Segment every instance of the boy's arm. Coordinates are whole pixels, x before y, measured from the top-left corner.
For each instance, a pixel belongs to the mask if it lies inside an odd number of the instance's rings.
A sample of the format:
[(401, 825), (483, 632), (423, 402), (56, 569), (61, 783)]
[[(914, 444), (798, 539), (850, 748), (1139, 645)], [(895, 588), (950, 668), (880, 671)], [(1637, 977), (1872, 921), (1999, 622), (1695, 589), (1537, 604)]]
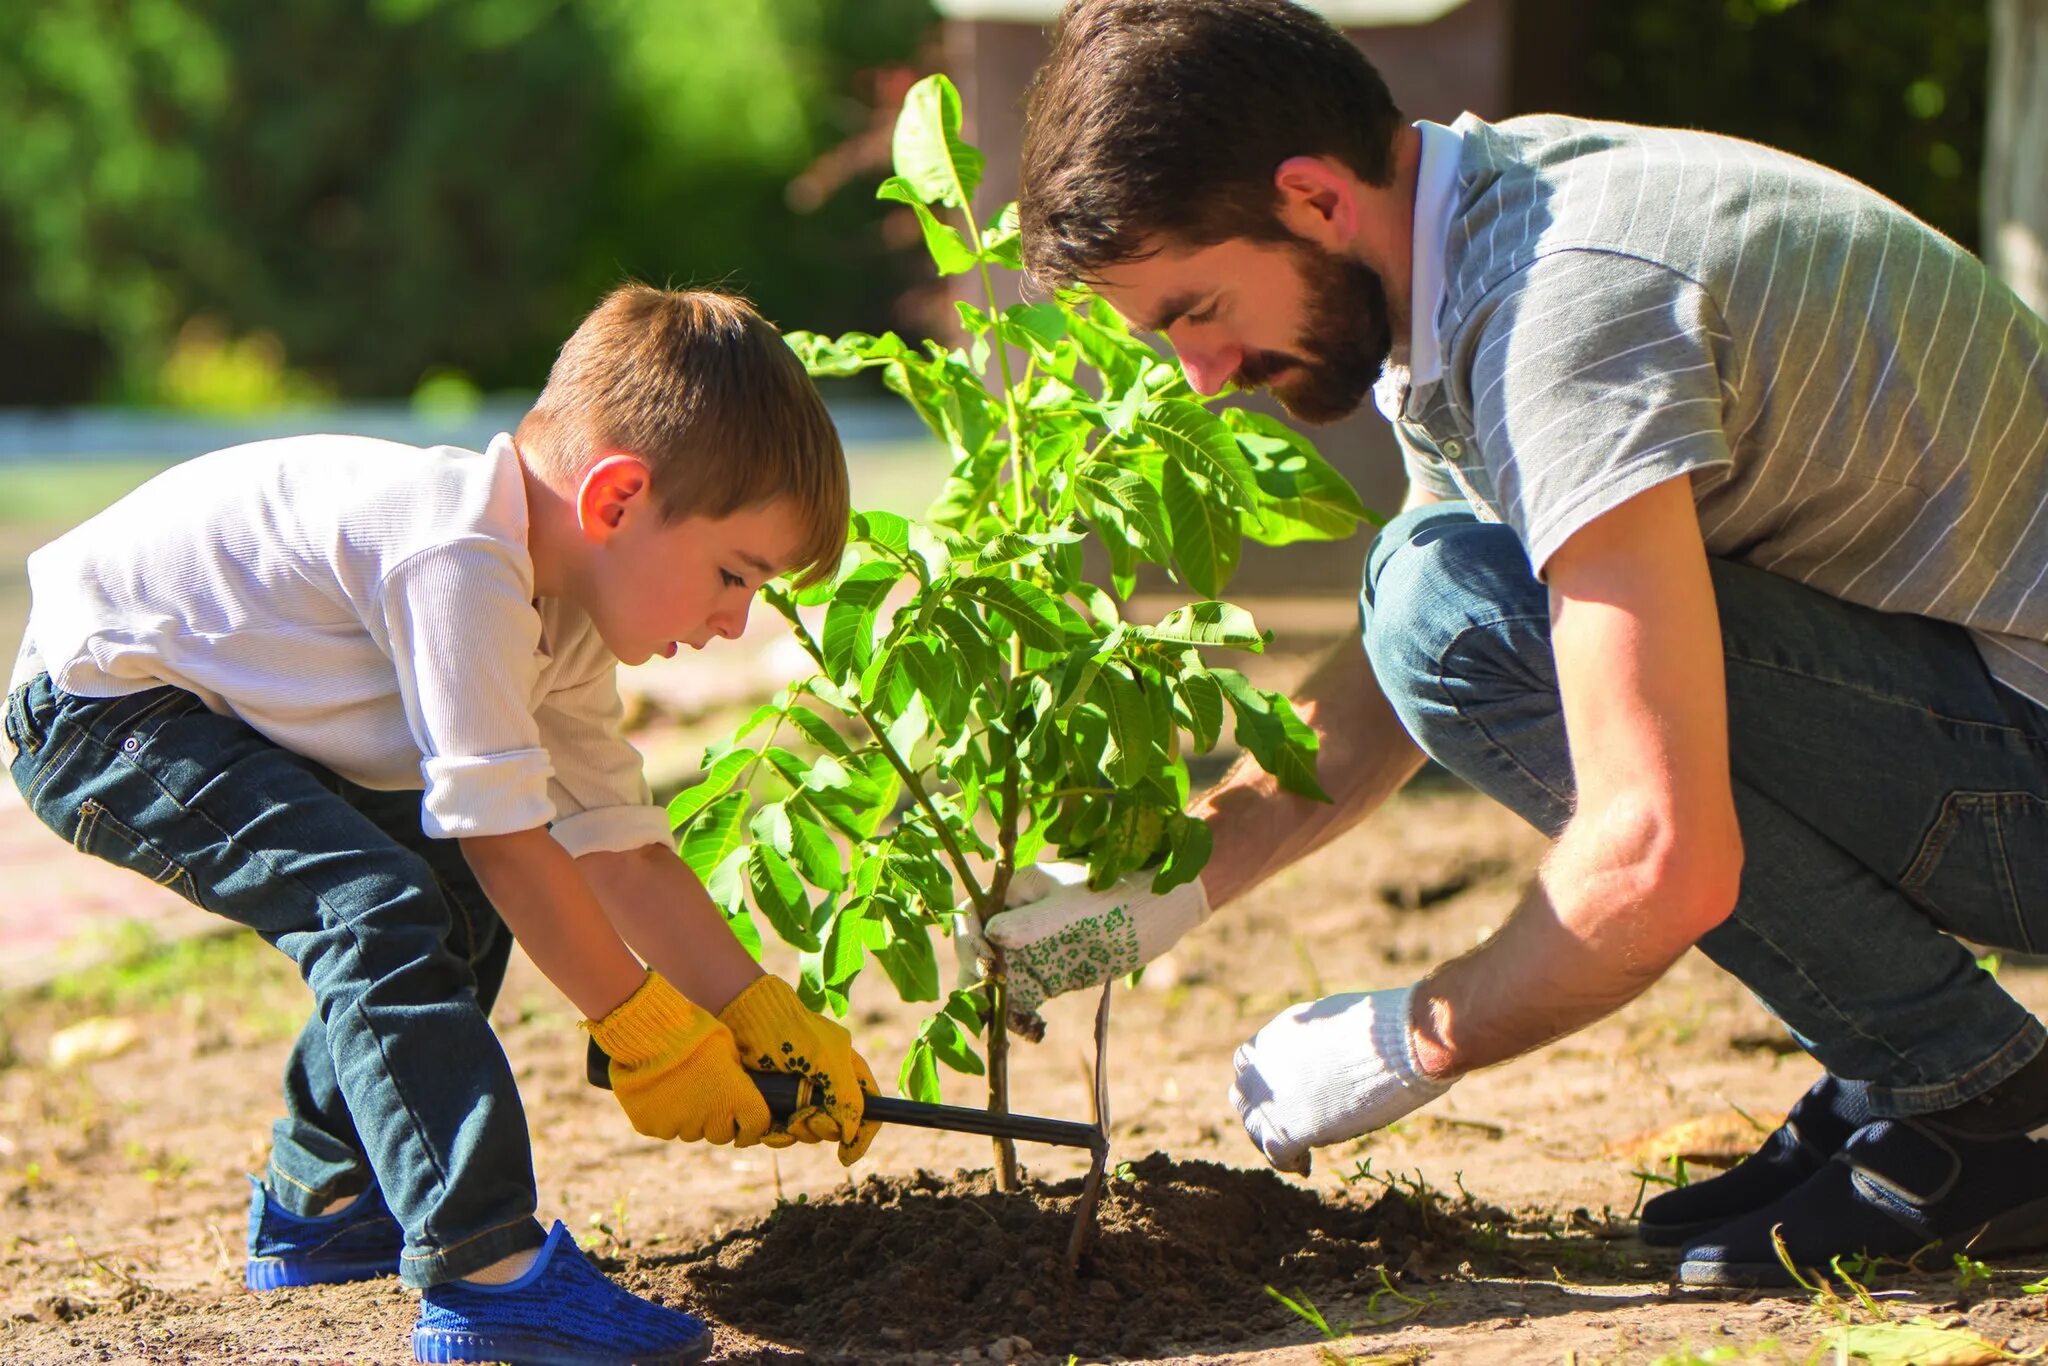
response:
[(646, 971), (626, 945), (577, 863), (543, 827), (508, 834), (465, 837), (458, 842), (484, 893), (538, 968), (588, 1019), (602, 1020), (640, 988)]
[(761, 968), (728, 928), (724, 917), (690, 869), (669, 847), (651, 844), (620, 852), (592, 852), (573, 860), (611, 927), (637, 954), (687, 996), (715, 1013), (722, 1010), (763, 974)]

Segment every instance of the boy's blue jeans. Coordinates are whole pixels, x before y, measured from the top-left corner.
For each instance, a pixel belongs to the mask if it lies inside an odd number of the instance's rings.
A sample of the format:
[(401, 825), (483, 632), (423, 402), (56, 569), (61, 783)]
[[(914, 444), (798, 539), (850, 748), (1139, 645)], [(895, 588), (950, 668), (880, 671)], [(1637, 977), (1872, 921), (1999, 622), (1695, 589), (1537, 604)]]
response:
[[(1832, 1074), (1868, 1082), (1875, 1112), (1895, 1116), (1935, 1112), (1978, 1097), (2031, 1061), (2048, 1037), (2041, 1023), (1982, 970), (1962, 940), (2035, 954), (2048, 947), (2048, 712), (1992, 679), (1964, 629), (1928, 618), (1863, 609), (1746, 565), (1711, 562), (1725, 648), (1732, 777), (1746, 856), (1733, 915), (1699, 941), (1699, 948), (1753, 991)], [(1548, 596), (1511, 529), (1478, 522), (1463, 502), (1413, 508), (1386, 525), (1368, 555), (1361, 599), (1365, 649), (1381, 686), (1415, 739), (1438, 762), (1552, 836), (1566, 825), (1575, 790), (1550, 641)]]
[(137, 872), (255, 931), (295, 961), (317, 1005), (290, 1057), (285, 1076), (285, 1116), (276, 1123), (268, 1184), (287, 1208), (304, 1215), (322, 1201), (359, 1192), (375, 1177), (406, 1235), (400, 1277), (416, 1288), (453, 1280), (542, 1241), (525, 1119), (509, 1065), (486, 1016), (507, 965), (512, 937), (480, 890), (455, 842), (428, 840), (420, 829), (420, 793), (367, 791), (272, 743), (239, 720), (210, 713), (194, 695), (168, 686), (114, 699), (63, 694), (42, 674), (7, 698), (5, 730), (15, 751), (11, 775), (38, 817), (77, 848)]

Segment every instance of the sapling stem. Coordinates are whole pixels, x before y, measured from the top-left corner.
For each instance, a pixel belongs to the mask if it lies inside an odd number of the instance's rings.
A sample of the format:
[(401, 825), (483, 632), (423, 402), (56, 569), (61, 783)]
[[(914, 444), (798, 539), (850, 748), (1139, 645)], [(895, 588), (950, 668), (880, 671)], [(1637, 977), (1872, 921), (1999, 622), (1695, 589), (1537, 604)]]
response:
[(1079, 1263), (1096, 1230), (1096, 1219), (1108, 1161), (1110, 1121), (1106, 1067), (1111, 996), (1113, 980), (1104, 983), (1099, 999), (1095, 1027), (1095, 1051), (1092, 1104), (1098, 1138), (1091, 1156), (1091, 1166), (1076, 1208), (1074, 1226), (1069, 1239), (1066, 1262), (1070, 1276), (1078, 1271)]

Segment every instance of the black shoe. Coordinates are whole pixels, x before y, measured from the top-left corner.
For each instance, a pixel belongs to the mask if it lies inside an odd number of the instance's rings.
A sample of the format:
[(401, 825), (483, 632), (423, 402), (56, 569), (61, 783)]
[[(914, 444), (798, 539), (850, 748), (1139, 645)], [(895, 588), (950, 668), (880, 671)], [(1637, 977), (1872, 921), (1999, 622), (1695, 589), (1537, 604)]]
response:
[(1772, 1241), (1775, 1229), (1793, 1267), (1829, 1273), (1833, 1258), (1858, 1255), (1904, 1261), (1924, 1252), (1942, 1261), (1958, 1250), (1978, 1258), (2048, 1247), (2048, 1143), (2018, 1132), (1989, 1136), (1973, 1134), (1931, 1118), (1877, 1120), (1857, 1130), (1840, 1152), (1794, 1192), (1687, 1244), (1677, 1277), (1682, 1284), (1706, 1286), (1776, 1286), (1796, 1283)]
[(1647, 1202), (1641, 1212), (1637, 1235), (1645, 1245), (1677, 1247), (1793, 1192), (1819, 1171), (1869, 1118), (1864, 1085), (1824, 1075), (1790, 1110), (1784, 1123), (1769, 1135), (1760, 1149), (1733, 1168), (1710, 1179), (1661, 1194)]

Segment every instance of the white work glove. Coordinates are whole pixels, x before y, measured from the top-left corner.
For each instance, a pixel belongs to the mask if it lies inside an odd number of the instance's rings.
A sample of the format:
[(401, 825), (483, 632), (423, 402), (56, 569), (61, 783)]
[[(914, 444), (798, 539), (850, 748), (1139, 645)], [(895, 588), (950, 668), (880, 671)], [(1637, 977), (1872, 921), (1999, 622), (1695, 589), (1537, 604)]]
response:
[(1051, 997), (1104, 983), (1135, 971), (1168, 950), (1188, 931), (1208, 918), (1212, 908), (1199, 878), (1157, 895), (1150, 890), (1154, 872), (1131, 873), (1104, 891), (1089, 890), (1085, 865), (1049, 862), (1017, 871), (1004, 898), (1008, 909), (993, 916), (977, 934), (970, 916), (956, 917), (955, 945), (964, 982), (979, 981), (992, 957), (990, 945), (1003, 949), (1009, 989), (1010, 1028), (1035, 1039), (1043, 1033), (1038, 1007)]
[(1310, 1170), (1310, 1149), (1350, 1139), (1392, 1123), (1444, 1093), (1452, 1083), (1423, 1076), (1414, 1055), (1409, 1023), (1413, 986), (1369, 992), (1335, 995), (1285, 1008), (1237, 1050), (1231, 1097), (1252, 1141), (1274, 1168), (1306, 1176)]

